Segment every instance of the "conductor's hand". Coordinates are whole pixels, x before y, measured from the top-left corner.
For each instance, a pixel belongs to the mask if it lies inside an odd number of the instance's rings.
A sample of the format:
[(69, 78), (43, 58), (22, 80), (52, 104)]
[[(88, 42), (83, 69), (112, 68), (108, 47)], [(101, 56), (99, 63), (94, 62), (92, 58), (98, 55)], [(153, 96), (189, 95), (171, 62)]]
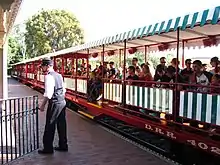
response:
[(40, 109), (40, 110), (42, 113), (45, 109), (45, 105), (41, 105), (39, 109)]

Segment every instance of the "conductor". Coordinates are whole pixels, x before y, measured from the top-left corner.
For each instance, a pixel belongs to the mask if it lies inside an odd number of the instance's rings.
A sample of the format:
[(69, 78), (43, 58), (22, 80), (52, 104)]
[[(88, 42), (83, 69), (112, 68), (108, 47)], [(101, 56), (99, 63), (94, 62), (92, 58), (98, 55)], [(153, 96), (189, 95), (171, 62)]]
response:
[[(44, 111), (46, 103), (48, 102), (48, 106), (46, 114), (46, 123), (43, 138), (43, 143), (44, 147), (42, 150), (38, 150), (39, 155), (40, 154), (53, 154), (54, 150), (61, 151), (68, 151), (66, 127), (66, 117), (65, 110), (66, 106), (65, 95), (65, 89), (62, 75), (54, 71), (53, 66), (53, 62), (50, 58), (46, 58), (42, 60), (42, 65), (41, 63), (42, 70), (46, 73), (45, 78), (45, 89), (44, 98), (42, 103), (40, 107), (40, 111)], [(55, 132), (55, 128), (57, 124), (58, 135), (59, 137), (59, 144), (57, 147), (53, 148), (53, 144)]]

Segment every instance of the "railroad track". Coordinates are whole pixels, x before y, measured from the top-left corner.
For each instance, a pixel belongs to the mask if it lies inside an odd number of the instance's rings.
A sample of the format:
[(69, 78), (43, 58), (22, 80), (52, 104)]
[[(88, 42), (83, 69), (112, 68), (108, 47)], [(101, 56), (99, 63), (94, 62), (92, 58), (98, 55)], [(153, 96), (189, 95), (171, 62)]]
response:
[(108, 116), (106, 116), (96, 121), (101, 125), (103, 129), (116, 136), (138, 147), (155, 156), (173, 165), (180, 165), (180, 163), (172, 158), (172, 155), (170, 155), (169, 150), (169, 145), (167, 145), (166, 140), (160, 137), (153, 134), (151, 134), (137, 128), (127, 124), (123, 122)]
[[(201, 152), (190, 147), (183, 144), (179, 144), (169, 139), (164, 138), (158, 135), (139, 128), (135, 127), (124, 122), (116, 119), (109, 116), (102, 115), (90, 121), (98, 123), (98, 126), (112, 134), (134, 145), (155, 156), (172, 165), (219, 165), (220, 160), (204, 153), (199, 153)], [(70, 101), (67, 102), (67, 107), (74, 111), (78, 115), (83, 117), (89, 119), (89, 118), (77, 112), (79, 110), (87, 111), (84, 107), (75, 104)]]
[[(91, 121), (98, 123), (99, 124), (98, 126), (112, 134), (134, 145), (151, 154), (155, 156), (172, 165), (181, 165), (181, 163), (174, 159), (172, 155), (171, 155), (169, 151), (170, 147), (166, 140), (158, 136), (153, 134), (137, 128), (127, 124), (122, 121), (113, 118), (109, 116), (101, 116), (96, 119)], [(87, 118), (87, 117), (79, 113), (77, 113), (77, 109), (80, 108), (84, 109), (84, 108), (78, 105), (78, 108), (74, 107), (73, 107), (71, 103), (68, 103), (67, 106), (76, 113), (80, 116)]]

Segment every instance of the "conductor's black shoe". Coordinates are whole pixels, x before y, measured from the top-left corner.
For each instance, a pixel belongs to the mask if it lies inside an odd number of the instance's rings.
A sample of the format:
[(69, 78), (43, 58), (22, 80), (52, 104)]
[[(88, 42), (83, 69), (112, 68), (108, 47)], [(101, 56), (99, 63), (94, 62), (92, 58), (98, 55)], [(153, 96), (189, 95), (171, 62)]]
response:
[(37, 153), (42, 154), (53, 154), (55, 152), (52, 150), (48, 150), (42, 149), (37, 151), (39, 152)]
[(62, 152), (67, 152), (68, 150), (68, 148), (55, 147), (54, 146), (54, 150)]

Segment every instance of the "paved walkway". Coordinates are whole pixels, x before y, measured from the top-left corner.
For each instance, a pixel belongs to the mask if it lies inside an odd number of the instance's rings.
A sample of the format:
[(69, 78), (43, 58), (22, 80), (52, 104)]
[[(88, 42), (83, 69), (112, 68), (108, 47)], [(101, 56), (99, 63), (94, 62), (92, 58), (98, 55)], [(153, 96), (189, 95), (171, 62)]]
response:
[[(79, 116), (73, 112), (67, 109), (68, 134), (69, 152), (66, 153), (56, 152), (52, 155), (39, 155), (36, 151), (10, 163), (10, 165), (136, 165), (134, 164), (143, 165), (166, 165), (169, 164), (152, 155), (127, 142), (107, 132), (93, 122)], [(9, 79), (9, 97), (17, 97), (31, 95), (38, 95), (40, 100), (42, 100), (42, 95), (35, 91), (19, 83), (13, 79)], [(41, 138), (44, 129), (45, 119), (45, 112), (39, 114), (40, 136)], [(57, 142), (57, 136), (56, 134), (55, 145)], [(42, 140), (40, 140), (40, 144), (42, 144)]]

